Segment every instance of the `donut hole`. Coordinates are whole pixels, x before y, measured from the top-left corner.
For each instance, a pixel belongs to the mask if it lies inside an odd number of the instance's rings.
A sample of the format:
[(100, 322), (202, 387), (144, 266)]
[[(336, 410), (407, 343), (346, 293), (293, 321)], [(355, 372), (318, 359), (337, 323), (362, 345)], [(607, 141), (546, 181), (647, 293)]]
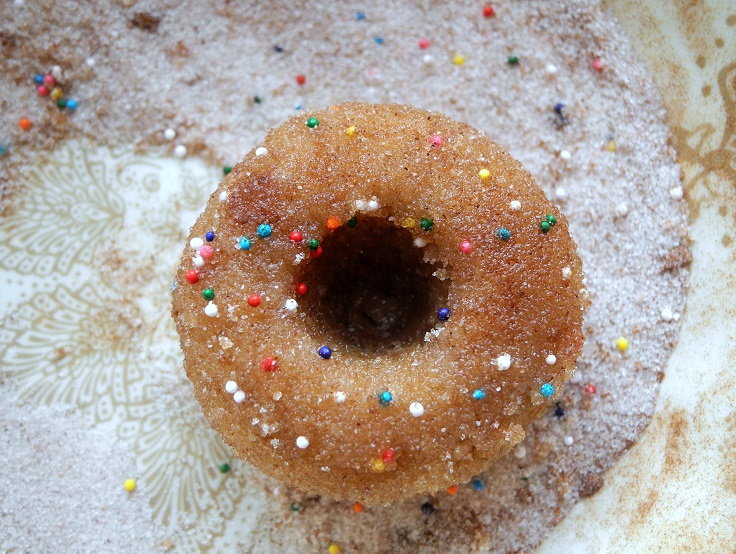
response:
[(314, 327), (312, 336), (322, 335), (333, 342), (333, 348), (340, 341), (359, 348), (369, 354), (419, 344), (438, 321), (437, 310), (446, 305), (449, 283), (434, 276), (437, 266), (423, 260), (423, 249), (416, 246), (411, 232), (380, 217), (359, 218), (356, 226), (341, 225), (322, 240), (322, 256), (309, 260), (299, 277), (300, 281), (308, 284), (310, 290), (301, 303)]

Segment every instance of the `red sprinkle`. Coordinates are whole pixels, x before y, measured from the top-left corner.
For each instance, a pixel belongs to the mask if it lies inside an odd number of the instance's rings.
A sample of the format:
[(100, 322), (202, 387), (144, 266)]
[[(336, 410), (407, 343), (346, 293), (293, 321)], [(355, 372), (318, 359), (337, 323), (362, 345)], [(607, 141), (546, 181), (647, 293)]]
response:
[(458, 490), (458, 486), (457, 485), (453, 485), (447, 488), (447, 492), (451, 495), (452, 495), (456, 494)]
[(212, 247), (208, 245), (204, 245), (199, 248), (199, 255), (204, 259), (208, 259), (212, 258), (214, 251)]
[(306, 81), (306, 76), (302, 74), (300, 74), (296, 76), (296, 82), (300, 85), (304, 85)]
[(598, 58), (593, 61), (593, 68), (598, 72), (602, 72), (604, 68), (602, 61)]
[(297, 230), (290, 232), (290, 237), (289, 237), (292, 242), (301, 242), (303, 237), (301, 232)]
[(270, 372), (276, 371), (277, 367), (275, 358), (271, 357), (265, 357), (261, 364), (263, 371)]
[(317, 258), (321, 256), (322, 254), (322, 248), (320, 245), (317, 249), (311, 252), (310, 253), (310, 257), (315, 258)]
[(27, 118), (24, 117), (19, 120), (19, 126), (22, 130), (26, 131), (30, 130), (32, 126), (31, 121)]
[(382, 459), (384, 463), (390, 463), (394, 461), (395, 456), (395, 452), (393, 448), (387, 448), (382, 454)]
[(430, 42), (425, 38), (421, 38), (418, 43), (421, 50), (422, 49), (426, 49), (430, 46)]
[(298, 283), (296, 287), (296, 293), (299, 295), (303, 295), (307, 293), (308, 288), (306, 284), (304, 283)]
[(259, 306), (261, 302), (261, 298), (259, 294), (253, 294), (248, 297), (248, 303), (251, 307), (255, 307)]
[(199, 276), (196, 270), (188, 270), (185, 277), (187, 282), (191, 284), (196, 284), (199, 280)]
[(46, 96), (50, 93), (49, 92), (48, 88), (44, 85), (39, 85), (37, 88), (37, 93), (41, 96)]
[(587, 384), (584, 389), (587, 394), (591, 395), (596, 394), (597, 390), (594, 384)]
[(445, 141), (444, 137), (438, 134), (431, 136), (431, 143), (433, 147), (440, 147), (444, 145)]
[(495, 15), (495, 10), (492, 5), (486, 5), (483, 9), (483, 13), (484, 17), (489, 18), (494, 17)]
[(461, 252), (465, 253), (469, 253), (472, 251), (473, 247), (470, 241), (465, 240), (461, 242), (460, 247)]

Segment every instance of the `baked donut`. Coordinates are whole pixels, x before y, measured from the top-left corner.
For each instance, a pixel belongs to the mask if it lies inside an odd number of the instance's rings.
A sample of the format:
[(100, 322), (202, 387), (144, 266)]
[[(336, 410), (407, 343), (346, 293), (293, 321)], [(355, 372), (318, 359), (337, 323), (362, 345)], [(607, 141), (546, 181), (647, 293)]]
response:
[(406, 106), (351, 103), (292, 118), (276, 128), (228, 174), (193, 227), (178, 270), (172, 312), (181, 340), (185, 369), (207, 419), (238, 455), (269, 475), (305, 491), (376, 506), (472, 479), (524, 438), (524, 427), (542, 414), (572, 372), (583, 345), (583, 270), (566, 221), (518, 162), (475, 129), (441, 115)]

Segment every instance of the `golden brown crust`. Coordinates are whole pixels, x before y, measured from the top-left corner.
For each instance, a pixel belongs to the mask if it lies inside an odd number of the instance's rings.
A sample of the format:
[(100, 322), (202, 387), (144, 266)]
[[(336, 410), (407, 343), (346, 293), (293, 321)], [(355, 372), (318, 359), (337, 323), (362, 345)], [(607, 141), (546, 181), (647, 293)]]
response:
[[(525, 437), (523, 428), (547, 409), (539, 387), (549, 382), (557, 391), (570, 376), (582, 348), (582, 267), (566, 222), (520, 164), (476, 130), (440, 115), (404, 106), (355, 103), (292, 118), (266, 135), (261, 156), (252, 151), (223, 181), (190, 233), (193, 240), (213, 231), (212, 255), (199, 270), (197, 284), (186, 282), (197, 251), (187, 246), (179, 267), (172, 311), (181, 339), (186, 371), (207, 418), (239, 455), (276, 478), (307, 491), (372, 505), (439, 490), (474, 477)], [(394, 305), (368, 285), (365, 297), (350, 284), (375, 272), (395, 290), (405, 279), (418, 279), (393, 296), (405, 301)], [(216, 317), (205, 314), (204, 288), (215, 292)], [(326, 247), (322, 257), (312, 259), (306, 240), (316, 238)], [(224, 388), (232, 380), (246, 396), (241, 404)], [(267, 239), (256, 236), (258, 225), (268, 222), (273, 232)], [(306, 279), (310, 290), (303, 297), (295, 294), (296, 283)], [(549, 213), (557, 220), (547, 233), (539, 225)], [(237, 246), (240, 236), (250, 236), (252, 247), (244, 251)], [(416, 418), (409, 409), (412, 402), (422, 403), (424, 414)], [(438, 321), (436, 308), (449, 307), (449, 321)], [(263, 371), (262, 361), (274, 357), (276, 371)], [(248, 305), (248, 296), (257, 292), (262, 300), (256, 308)], [(329, 360), (317, 355), (323, 344), (333, 349)], [(499, 369), (498, 357), (511, 357), (509, 369)], [(345, 307), (334, 293), (354, 295)], [(433, 219), (431, 231), (421, 229), (421, 218)], [(293, 229), (304, 235), (300, 244), (289, 239)], [(342, 224), (337, 230), (326, 228), (330, 217)], [(409, 322), (393, 327), (392, 313)], [(387, 390), (392, 396), (387, 406), (378, 397)], [(299, 449), (296, 438), (307, 437), (309, 446)], [(314, 129), (305, 124), (309, 116), (320, 121)], [(293, 311), (284, 307), (290, 298), (299, 304)], [(508, 241), (498, 237), (500, 228), (509, 230)], [(355, 216), (357, 227), (344, 225)]]

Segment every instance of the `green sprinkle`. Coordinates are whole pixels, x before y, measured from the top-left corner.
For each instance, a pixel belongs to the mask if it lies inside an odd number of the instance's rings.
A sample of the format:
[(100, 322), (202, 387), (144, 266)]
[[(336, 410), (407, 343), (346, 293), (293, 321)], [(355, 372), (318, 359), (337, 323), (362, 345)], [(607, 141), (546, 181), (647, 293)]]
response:
[(297, 502), (292, 502), (290, 505), (290, 509), (295, 512), (296, 512), (300, 511), (301, 507), (300, 506)]
[(550, 230), (551, 226), (549, 222), (545, 220), (540, 223), (540, 229), (543, 233), (547, 233)]
[(232, 170), (233, 169), (232, 166), (224, 166), (223, 168), (223, 172), (225, 175), (229, 174)]
[(421, 228), (426, 231), (430, 231), (432, 228), (434, 224), (433, 220), (428, 218), (422, 218), (420, 224)]
[(311, 251), (315, 251), (317, 250), (319, 246), (319, 242), (318, 240), (313, 238), (314, 239), (309, 239), (308, 244), (308, 246)]
[(255, 104), (259, 104), (263, 101), (262, 100), (259, 96), (255, 96), (254, 95), (253, 100)]
[(215, 294), (213, 290), (214, 289), (208, 288), (203, 290), (202, 295), (205, 300), (210, 301), (214, 298)]
[(314, 128), (318, 126), (319, 125), (319, 121), (316, 117), (311, 117), (307, 120), (306, 125), (310, 128)]
[(548, 214), (545, 219), (551, 226), (554, 226), (557, 222), (557, 221), (556, 217), (552, 214)]
[(507, 63), (510, 65), (518, 65), (519, 61), (518, 57), (516, 56), (509, 56), (507, 59)]
[(352, 216), (346, 223), (347, 225), (352, 228), (356, 227), (357, 223), (357, 218), (356, 216)]
[(230, 469), (230, 465), (226, 463), (223, 463), (219, 468), (220, 472), (224, 474), (229, 472), (231, 468)]
[(59, 109), (63, 109), (67, 107), (67, 101), (63, 99), (59, 99), (56, 104)]

